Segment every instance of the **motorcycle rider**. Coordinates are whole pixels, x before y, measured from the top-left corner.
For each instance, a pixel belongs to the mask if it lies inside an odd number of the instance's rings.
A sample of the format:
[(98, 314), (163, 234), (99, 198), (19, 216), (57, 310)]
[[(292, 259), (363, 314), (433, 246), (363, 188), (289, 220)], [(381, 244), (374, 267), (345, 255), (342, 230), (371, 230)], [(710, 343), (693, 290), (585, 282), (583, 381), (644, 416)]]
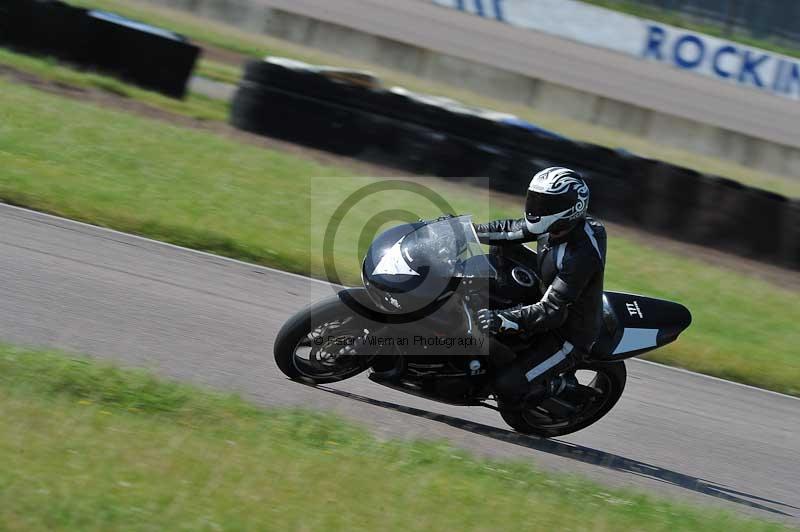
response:
[(568, 367), (580, 352), (588, 353), (599, 334), (602, 323), (603, 280), (606, 250), (606, 233), (602, 224), (587, 215), (590, 188), (577, 172), (567, 168), (551, 167), (538, 172), (530, 182), (526, 197), (525, 216), (519, 219), (498, 220), (474, 226), (481, 242), (503, 248), (536, 241), (538, 251), (526, 250), (540, 279), (541, 300), (531, 305), (506, 309), (481, 309), (478, 314), (479, 327), (487, 334), (495, 335), (500, 342), (509, 335), (535, 335), (530, 347), (517, 354), (513, 360), (499, 369), (495, 387), (501, 400), (511, 402), (541, 399), (547, 394), (557, 394), (576, 383), (574, 377), (550, 378)]

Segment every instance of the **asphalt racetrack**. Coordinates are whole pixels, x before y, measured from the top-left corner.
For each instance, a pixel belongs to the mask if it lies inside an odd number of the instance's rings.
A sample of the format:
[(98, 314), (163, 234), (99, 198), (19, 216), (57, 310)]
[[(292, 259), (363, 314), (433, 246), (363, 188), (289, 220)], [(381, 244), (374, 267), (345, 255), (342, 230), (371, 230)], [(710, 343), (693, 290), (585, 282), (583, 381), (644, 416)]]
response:
[(0, 204), (0, 341), (23, 345), (46, 346), (111, 358), (125, 365), (150, 367), (167, 376), (239, 392), (262, 405), (297, 406), (327, 409), (366, 424), (381, 437), (419, 437), (444, 439), (480, 454), (534, 461), (545, 469), (582, 474), (612, 486), (628, 486), (699, 504), (714, 505), (800, 525), (800, 400), (640, 361), (630, 361), (628, 389), (616, 408), (601, 422), (579, 433), (555, 441), (530, 438), (510, 432), (495, 412), (480, 408), (450, 407), (383, 388), (361, 376), (339, 384), (317, 389), (289, 381), (277, 370), (271, 355), (273, 337), (286, 318), (308, 302), (334, 293), (330, 285), (293, 275), (183, 249)]

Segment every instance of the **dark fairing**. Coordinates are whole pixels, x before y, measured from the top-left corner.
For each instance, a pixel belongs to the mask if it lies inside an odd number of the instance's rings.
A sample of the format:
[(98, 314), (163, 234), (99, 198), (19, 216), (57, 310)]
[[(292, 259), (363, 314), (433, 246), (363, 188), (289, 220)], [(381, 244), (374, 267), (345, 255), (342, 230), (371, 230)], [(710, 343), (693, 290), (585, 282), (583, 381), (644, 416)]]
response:
[(603, 327), (600, 336), (591, 353), (594, 358), (606, 360), (620, 360), (640, 355), (675, 341), (678, 337), (691, 323), (691, 314), (687, 308), (677, 303), (638, 295), (606, 291), (604, 295)]
[(470, 216), (460, 216), (397, 226), (377, 236), (370, 247), (362, 265), (362, 280), (370, 296), (377, 306), (387, 313), (404, 314), (418, 311), (435, 304), (454, 292), (463, 279), (494, 278), (497, 274), (483, 251), (473, 228)]

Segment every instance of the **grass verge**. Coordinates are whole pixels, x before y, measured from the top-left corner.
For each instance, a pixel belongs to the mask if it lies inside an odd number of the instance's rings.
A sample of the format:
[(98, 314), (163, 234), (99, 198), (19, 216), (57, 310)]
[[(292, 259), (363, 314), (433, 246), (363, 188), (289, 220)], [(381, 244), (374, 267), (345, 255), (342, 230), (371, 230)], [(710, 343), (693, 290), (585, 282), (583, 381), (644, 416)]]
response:
[(139, 101), (156, 108), (202, 120), (226, 121), (228, 116), (228, 103), (215, 100), (196, 94), (188, 94), (184, 100), (179, 100), (137, 87), (109, 76), (90, 71), (78, 71), (61, 64), (51, 58), (24, 55), (0, 46), (0, 66), (6, 66), (18, 71), (33, 75), (44, 80), (55, 82), (73, 88), (97, 89), (130, 99)]
[(293, 410), (261, 410), (235, 397), (218, 395), (84, 359), (0, 346), (0, 459), (6, 465), (0, 469), (0, 528), (7, 530), (269, 530), (628, 530), (781, 531), (783, 526), (661, 501), (629, 491), (610, 490), (578, 478), (542, 474), (526, 464), (480, 460), (438, 442), (379, 442), (364, 431), (329, 415)]
[[(350, 170), (317, 164), (293, 155), (242, 145), (210, 133), (176, 127), (66, 99), (0, 80), (0, 199), (96, 224), (305, 274), (322, 272), (321, 233), (345, 197), (372, 180), (355, 177)], [(655, 360), (799, 396), (800, 360), (794, 347), (800, 343), (798, 294), (736, 273), (611, 235), (606, 283), (607, 289), (624, 290), (680, 301), (691, 309), (695, 322), (677, 343), (653, 354)], [(358, 283), (365, 220), (377, 212), (405, 209), (419, 217), (436, 217), (442, 211), (412, 192), (392, 191), (374, 195), (342, 219), (335, 245), (336, 264), (345, 281)], [(519, 214), (519, 202), (490, 201), (484, 190), (433, 179), (424, 183), (451, 203), (453, 212), (471, 213), (479, 220)], [(393, 219), (411, 217), (400, 212)]]
[[(495, 99), (456, 87), (428, 81), (406, 74), (277, 39), (244, 31), (183, 12), (161, 7), (135, 0), (69, 0), (72, 4), (116, 11), (123, 15), (149, 23), (166, 27), (190, 37), (197, 42), (243, 54), (258, 57), (269, 55), (285, 56), (313, 63), (333, 64), (345, 67), (371, 70), (383, 79), (387, 85), (401, 85), (415, 91), (446, 95), (472, 105), (513, 113), (534, 123), (572, 138), (614, 148), (620, 147), (642, 156), (666, 161), (705, 173), (725, 176), (743, 183), (780, 193), (792, 197), (800, 197), (800, 183), (795, 177), (772, 174), (719, 159), (665, 146), (634, 135), (549, 113), (544, 110)], [(234, 82), (230, 68), (211, 61), (202, 61), (198, 73), (218, 80)]]
[(202, 59), (197, 63), (196, 74), (215, 81), (237, 85), (242, 77), (242, 70), (240, 67), (211, 60)]

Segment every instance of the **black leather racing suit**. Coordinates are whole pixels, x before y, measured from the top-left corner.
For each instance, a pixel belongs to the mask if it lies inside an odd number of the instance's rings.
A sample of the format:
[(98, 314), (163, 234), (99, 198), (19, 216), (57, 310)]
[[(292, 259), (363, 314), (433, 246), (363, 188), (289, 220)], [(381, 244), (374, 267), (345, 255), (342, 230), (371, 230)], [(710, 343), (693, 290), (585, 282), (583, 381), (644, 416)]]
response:
[(523, 384), (519, 376), (524, 374), (528, 382), (544, 374), (548, 363), (555, 361), (553, 367), (571, 353), (575, 347), (588, 352), (597, 338), (602, 325), (602, 304), (604, 269), (606, 252), (606, 232), (602, 224), (588, 216), (568, 233), (557, 239), (547, 234), (537, 237), (528, 231), (524, 219), (500, 220), (474, 226), (482, 243), (496, 246), (519, 245), (529, 242), (537, 241), (536, 268), (541, 280), (542, 299), (536, 303), (508, 312), (525, 332), (539, 334), (530, 351), (517, 359), (500, 383), (507, 390), (518, 389)]

